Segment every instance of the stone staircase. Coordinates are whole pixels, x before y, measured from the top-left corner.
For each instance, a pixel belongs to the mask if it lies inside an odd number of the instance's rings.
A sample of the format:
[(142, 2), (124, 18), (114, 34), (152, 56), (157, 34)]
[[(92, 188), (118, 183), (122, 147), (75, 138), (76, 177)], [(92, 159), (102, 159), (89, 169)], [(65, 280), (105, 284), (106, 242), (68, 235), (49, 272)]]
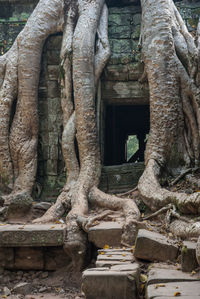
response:
[[(200, 299), (200, 274), (198, 271), (198, 264), (195, 255), (196, 243), (187, 241), (181, 243), (176, 241), (172, 238), (150, 231), (142, 229), (139, 230), (136, 243), (134, 247), (130, 248), (121, 247), (120, 245), (122, 230), (122, 223), (118, 222), (101, 222), (101, 223), (89, 229), (88, 238), (98, 249), (99, 247), (95, 267), (85, 270), (82, 275), (82, 289), (86, 299), (137, 299), (141, 298), (150, 299), (171, 299), (178, 296), (183, 299)], [(33, 270), (46, 271), (57, 270), (61, 266), (69, 264), (70, 260), (64, 252), (62, 247), (63, 243), (64, 224), (53, 224), (37, 225), (35, 224), (19, 225), (0, 223), (0, 268), (12, 270)]]

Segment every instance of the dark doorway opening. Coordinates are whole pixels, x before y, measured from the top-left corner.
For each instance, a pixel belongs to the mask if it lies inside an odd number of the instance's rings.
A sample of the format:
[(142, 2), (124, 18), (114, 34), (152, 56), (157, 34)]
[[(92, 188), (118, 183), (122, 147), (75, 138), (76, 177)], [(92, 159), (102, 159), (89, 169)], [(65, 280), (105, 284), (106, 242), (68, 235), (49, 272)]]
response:
[(104, 159), (104, 165), (117, 165), (125, 163), (141, 162), (144, 161), (144, 154), (146, 142), (148, 136), (150, 123), (149, 112), (149, 105), (118, 105), (120, 106), (113, 105), (109, 105), (106, 107), (105, 128), (105, 136)]

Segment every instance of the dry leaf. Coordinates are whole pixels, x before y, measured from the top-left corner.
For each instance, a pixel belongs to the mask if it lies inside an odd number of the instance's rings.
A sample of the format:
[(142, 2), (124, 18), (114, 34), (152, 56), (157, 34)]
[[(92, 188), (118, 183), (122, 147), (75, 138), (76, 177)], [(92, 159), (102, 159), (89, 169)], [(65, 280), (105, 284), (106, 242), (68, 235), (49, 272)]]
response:
[(176, 292), (175, 291), (174, 296), (181, 296), (181, 293), (180, 292)]
[(153, 287), (156, 289), (160, 287), (165, 287), (167, 285), (163, 284), (157, 284)]
[(55, 226), (51, 226), (50, 228), (55, 228)]
[(147, 281), (147, 275), (143, 274), (141, 274), (140, 276), (140, 280), (143, 284), (144, 283)]
[(99, 253), (102, 255), (106, 254), (102, 251), (102, 252)]
[(103, 248), (104, 249), (109, 249), (111, 247), (109, 245), (105, 244)]
[(125, 252), (124, 254), (123, 252), (122, 256), (126, 256)]

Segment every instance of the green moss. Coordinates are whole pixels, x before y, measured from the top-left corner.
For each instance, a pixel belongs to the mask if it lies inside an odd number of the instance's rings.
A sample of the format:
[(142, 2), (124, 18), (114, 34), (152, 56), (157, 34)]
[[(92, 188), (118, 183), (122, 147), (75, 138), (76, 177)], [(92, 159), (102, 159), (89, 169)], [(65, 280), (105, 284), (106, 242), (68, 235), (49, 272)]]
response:
[(181, 252), (182, 250), (182, 254), (186, 254), (188, 250), (187, 246), (183, 246)]

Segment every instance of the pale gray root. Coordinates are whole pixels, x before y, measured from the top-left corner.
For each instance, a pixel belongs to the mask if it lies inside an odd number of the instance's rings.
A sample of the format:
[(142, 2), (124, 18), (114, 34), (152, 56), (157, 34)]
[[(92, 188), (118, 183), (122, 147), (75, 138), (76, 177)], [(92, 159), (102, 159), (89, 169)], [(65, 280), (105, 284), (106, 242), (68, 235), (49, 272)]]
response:
[(194, 193), (190, 195), (184, 193), (172, 192), (166, 189), (161, 187), (159, 182), (160, 172), (160, 165), (154, 159), (150, 159), (147, 164), (144, 172), (139, 181), (138, 185), (138, 189), (140, 193), (145, 204), (153, 211), (155, 211), (171, 203), (175, 205), (182, 212), (188, 214), (200, 214), (200, 193)]
[(190, 223), (180, 220), (176, 220), (171, 223), (169, 228), (170, 230), (175, 236), (180, 238), (184, 240), (185, 239), (192, 239), (192, 240), (196, 239), (197, 243), (196, 248), (196, 256), (199, 266), (200, 264), (200, 222), (196, 222), (192, 221)]
[(200, 222), (196, 222), (192, 221), (190, 223), (182, 220), (174, 220), (170, 225), (170, 230), (174, 235), (183, 239), (197, 238), (196, 239), (200, 236)]
[[(81, 261), (82, 263), (86, 252), (87, 242), (87, 238), (84, 232), (79, 226), (77, 222), (77, 217), (87, 215), (88, 211), (88, 193), (90, 189), (94, 184), (98, 184), (100, 173), (100, 157), (98, 145), (95, 109), (95, 95), (96, 91), (95, 87), (94, 64), (95, 54), (94, 50), (95, 38), (102, 10), (105, 0), (97, 1), (96, 0), (91, 2), (79, 1), (79, 16), (73, 36), (73, 57), (72, 61), (73, 65), (73, 78), (74, 98), (76, 117), (75, 116), (76, 121), (77, 139), (80, 163), (80, 170), (78, 178), (75, 185), (75, 192), (73, 192), (71, 200), (71, 210), (67, 216), (66, 221), (66, 235), (64, 247), (65, 251), (71, 256), (77, 267), (82, 267)], [(77, 264), (77, 255), (80, 257)]]
[[(14, 74), (17, 72), (13, 85), (17, 82), (18, 88), (16, 86), (17, 94), (17, 101), (16, 110), (12, 124), (9, 139), (10, 152), (13, 166), (14, 180), (14, 185), (11, 194), (4, 197), (6, 204), (17, 195), (25, 193), (30, 195), (35, 181), (37, 166), (37, 151), (38, 129), (38, 112), (37, 110), (38, 86), (40, 70), (40, 63), (43, 45), (47, 37), (51, 34), (59, 31), (62, 29), (63, 17), (63, 5), (61, 0), (41, 0), (38, 4), (30, 17), (21, 33), (18, 36), (15, 42), (15, 47), (17, 59), (17, 71), (15, 70)], [(9, 52), (7, 54), (9, 57)]]
[(17, 42), (15, 41), (12, 47), (7, 53), (0, 57), (0, 118), (0, 137), (1, 135), (0, 142), (0, 180), (2, 184), (8, 186), (12, 191), (13, 183), (13, 169), (10, 152), (9, 139), (9, 130), (11, 111), (12, 105), (17, 96), (17, 89), (18, 91), (17, 82), (17, 69), (18, 55)]
[(74, 186), (79, 174), (79, 166), (75, 150), (74, 142), (75, 138), (76, 131), (75, 122), (75, 113), (73, 105), (72, 94), (73, 85), (72, 80), (72, 48), (73, 36), (75, 25), (75, 19), (77, 12), (77, 8), (74, 4), (64, 8), (68, 10), (65, 13), (65, 24), (64, 28), (62, 44), (60, 56), (61, 60), (60, 67), (61, 79), (60, 77), (61, 93), (61, 101), (63, 116), (62, 150), (64, 160), (67, 172), (67, 181), (61, 193), (58, 197), (55, 204), (41, 217), (34, 220), (33, 223), (44, 223), (53, 222), (59, 219), (63, 215), (65, 211), (68, 212), (71, 208), (71, 197), (74, 190), (75, 193)]
[(90, 217), (86, 217), (78, 216), (77, 221), (78, 223), (82, 228), (85, 232), (88, 232), (90, 227), (94, 226), (100, 223), (99, 222), (99, 221), (104, 219), (113, 213), (113, 211), (109, 210), (107, 210), (95, 216)]
[(189, 167), (198, 165), (200, 156), (200, 138), (199, 133), (200, 129), (199, 98), (199, 88), (195, 83), (196, 81), (194, 77), (198, 74), (194, 72), (193, 64), (197, 63), (197, 48), (194, 39), (187, 29), (181, 17), (172, 0), (158, 0), (154, 1), (146, 0), (142, 0), (142, 18), (143, 26), (142, 49), (150, 90), (150, 102), (151, 128), (145, 154), (146, 169), (139, 181), (138, 189), (142, 198), (145, 203), (151, 210), (155, 211), (169, 204), (173, 204), (182, 212), (188, 214), (196, 214), (200, 213), (200, 197), (198, 193), (194, 193), (190, 195), (184, 193), (172, 192), (161, 187), (159, 180), (162, 170), (166, 168), (184, 170), (179, 166), (185, 164)]
[(95, 187), (93, 187), (90, 192), (89, 197), (89, 202), (93, 205), (97, 205), (100, 207), (104, 207), (113, 210), (122, 210), (125, 218), (125, 223), (123, 228), (122, 241), (123, 242), (127, 244), (132, 245), (134, 244), (137, 232), (137, 226), (135, 222), (136, 221), (140, 219), (140, 212), (136, 204), (133, 199), (127, 198), (120, 198), (113, 195), (106, 194)]
[(108, 36), (108, 9), (106, 4), (104, 4), (99, 22), (97, 32), (98, 39), (97, 40), (95, 58), (95, 85), (97, 88), (98, 81), (103, 70), (110, 56), (111, 52), (110, 53), (110, 48)]

